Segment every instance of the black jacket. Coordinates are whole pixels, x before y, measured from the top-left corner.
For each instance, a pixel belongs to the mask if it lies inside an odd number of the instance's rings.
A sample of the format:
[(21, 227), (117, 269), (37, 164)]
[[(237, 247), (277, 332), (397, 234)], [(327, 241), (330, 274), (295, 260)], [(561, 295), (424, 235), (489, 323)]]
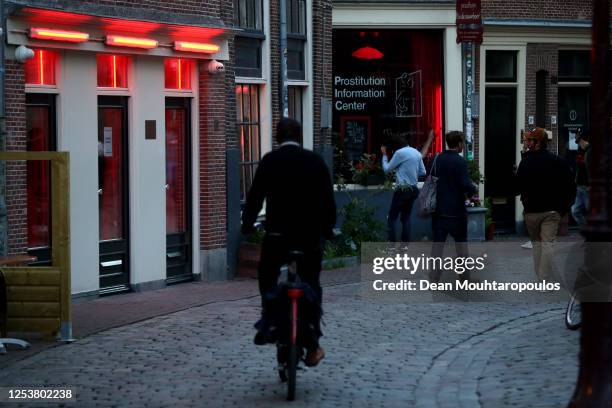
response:
[(533, 213), (551, 211), (557, 211), (562, 215), (568, 212), (575, 198), (575, 186), (571, 170), (566, 161), (546, 149), (525, 153), (516, 172), (514, 189), (516, 195), (520, 195), (526, 213)]
[(435, 158), (435, 169), (433, 165), (431, 171), (434, 176), (438, 177), (437, 186), (437, 203), (435, 215), (449, 217), (462, 217), (466, 216), (465, 200), (467, 195), (472, 196), (478, 191), (476, 187), (469, 178), (467, 164), (466, 160), (457, 152), (450, 150), (445, 150)]
[(336, 220), (336, 208), (330, 174), (325, 162), (318, 154), (294, 145), (286, 145), (265, 155), (259, 163), (242, 215), (243, 232), (250, 232), (265, 199), (266, 199), (266, 218), (265, 227), (267, 232), (279, 233), (292, 242), (303, 243), (316, 243), (323, 237), (331, 237)]

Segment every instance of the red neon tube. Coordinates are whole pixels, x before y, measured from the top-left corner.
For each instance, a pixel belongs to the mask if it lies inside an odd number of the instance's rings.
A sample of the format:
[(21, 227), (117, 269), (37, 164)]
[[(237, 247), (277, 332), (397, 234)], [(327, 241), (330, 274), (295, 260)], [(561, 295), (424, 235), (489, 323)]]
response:
[(106, 45), (136, 48), (151, 49), (158, 47), (158, 41), (152, 39), (144, 38), (127, 37), (123, 36), (115, 35), (106, 35)]
[(30, 38), (59, 41), (72, 42), (76, 43), (85, 42), (89, 40), (89, 34), (81, 32), (50, 29), (44, 28), (30, 28)]
[(215, 44), (183, 41), (175, 41), (174, 45), (174, 49), (178, 51), (196, 52), (203, 53), (215, 53), (219, 51), (219, 46)]

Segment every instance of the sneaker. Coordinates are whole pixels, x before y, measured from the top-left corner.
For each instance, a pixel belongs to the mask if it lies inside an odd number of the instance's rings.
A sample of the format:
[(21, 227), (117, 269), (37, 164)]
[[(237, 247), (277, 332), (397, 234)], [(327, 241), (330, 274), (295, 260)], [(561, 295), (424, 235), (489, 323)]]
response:
[(312, 350), (307, 353), (305, 361), (306, 366), (311, 367), (318, 365), (318, 364), (325, 356), (325, 352), (323, 348), (322, 347), (318, 347), (317, 349)]
[(521, 248), (528, 249), (533, 249), (533, 245), (531, 241), (528, 241), (524, 243), (521, 246)]

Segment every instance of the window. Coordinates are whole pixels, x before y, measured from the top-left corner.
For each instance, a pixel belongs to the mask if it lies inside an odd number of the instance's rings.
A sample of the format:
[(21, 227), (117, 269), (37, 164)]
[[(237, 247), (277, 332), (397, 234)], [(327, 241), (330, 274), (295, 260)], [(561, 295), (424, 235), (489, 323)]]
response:
[(25, 81), (27, 85), (39, 85), (56, 86), (55, 67), (57, 59), (57, 53), (52, 51), (37, 49), (35, 53), (34, 57), (26, 61), (25, 66)]
[(559, 80), (564, 81), (590, 81), (591, 76), (590, 57), (590, 52), (586, 50), (574, 50), (570, 51), (559, 51), (558, 72)]
[(122, 88), (128, 88), (127, 77), (127, 73), (128, 57), (118, 55), (102, 54), (97, 56), (97, 87)]
[(236, 66), (235, 71), (237, 76), (262, 78), (261, 47), (262, 43), (265, 38), (263, 30), (263, 13), (262, 0), (235, 0), (236, 20), (239, 27), (243, 30), (240, 35), (236, 36), (235, 43), (236, 50), (235, 55), (235, 60)]
[(517, 53), (514, 51), (487, 51), (486, 56), (486, 82), (517, 82)]
[(191, 90), (191, 68), (192, 64), (190, 60), (178, 58), (169, 58), (165, 60), (165, 89), (182, 90)]
[(305, 80), (305, 60), (304, 51), (307, 38), (306, 23), (306, 0), (287, 0), (287, 60), (288, 78), (296, 80)]
[[(288, 86), (288, 105), (289, 117), (296, 120), (303, 126), (303, 87), (299, 86)], [(303, 140), (299, 140), (300, 144), (303, 144)]]
[(236, 88), (237, 112), (237, 127), (241, 153), (240, 161), (241, 175), (241, 201), (246, 200), (246, 195), (250, 188), (261, 153), (259, 98), (259, 86), (250, 84), (239, 84)]

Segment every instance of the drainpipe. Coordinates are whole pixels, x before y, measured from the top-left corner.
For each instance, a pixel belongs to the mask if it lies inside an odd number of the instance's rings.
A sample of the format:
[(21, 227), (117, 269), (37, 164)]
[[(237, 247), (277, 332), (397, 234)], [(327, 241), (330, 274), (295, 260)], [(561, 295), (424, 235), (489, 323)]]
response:
[(280, 0), (280, 77), (280, 99), (281, 117), (289, 117), (288, 106), (287, 72), (287, 13), (286, 0)]
[[(5, 19), (5, 4), (4, 0), (0, 0), (0, 25), (1, 29), (0, 36), (0, 151), (6, 151), (6, 134), (5, 111), (5, 46), (6, 42), (5, 37), (6, 30)], [(0, 161), (0, 256), (6, 256), (8, 253), (8, 213), (6, 203), (6, 161)]]

